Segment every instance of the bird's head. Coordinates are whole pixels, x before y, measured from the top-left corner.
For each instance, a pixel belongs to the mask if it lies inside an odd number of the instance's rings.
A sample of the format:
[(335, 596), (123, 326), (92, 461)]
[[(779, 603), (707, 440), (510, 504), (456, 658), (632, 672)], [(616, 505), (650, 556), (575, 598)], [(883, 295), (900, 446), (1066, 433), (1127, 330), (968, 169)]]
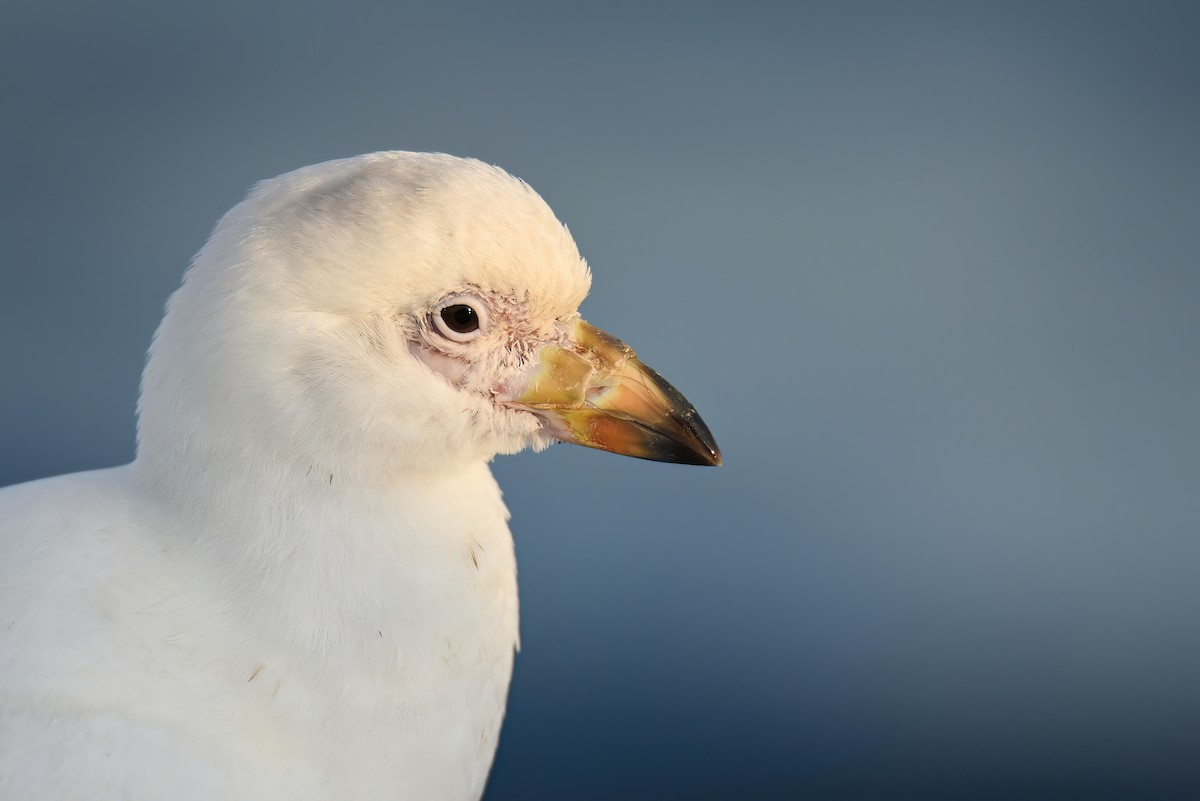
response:
[(590, 274), (569, 233), (534, 190), (496, 167), (450, 156), (391, 152), (321, 164), (264, 182), (223, 218), (170, 303), (144, 375), (139, 422), (139, 459), (162, 460), (264, 443), (273, 459), (312, 464), (358, 464), (372, 471), (453, 465), (561, 440), (643, 458), (698, 464), (720, 464), (718, 447), (691, 405), (624, 344), (580, 319), (577, 310), (590, 285)]

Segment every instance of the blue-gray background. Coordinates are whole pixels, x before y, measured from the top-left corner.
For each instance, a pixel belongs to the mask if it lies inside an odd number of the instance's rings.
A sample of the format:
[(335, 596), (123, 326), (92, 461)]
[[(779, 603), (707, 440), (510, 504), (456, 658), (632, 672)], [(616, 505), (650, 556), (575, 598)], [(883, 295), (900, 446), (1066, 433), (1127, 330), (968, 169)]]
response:
[(488, 799), (653, 799), (1182, 797), (1200, 789), (1200, 22), (1194, 7), (1156, 3), (496, 4), (489, 8), (395, 3), (71, 3), (7, 0), (0, 15), (3, 180), (0, 184), (0, 485), (131, 459), (141, 360), (166, 298), (213, 223), (257, 179), (330, 158), (385, 148), (451, 151), (497, 163), (534, 184), (573, 230), (596, 275), (584, 315), (626, 339), (696, 402), (727, 454), (721, 471), (656, 465), (568, 447), (498, 461), (521, 557), (524, 642)]

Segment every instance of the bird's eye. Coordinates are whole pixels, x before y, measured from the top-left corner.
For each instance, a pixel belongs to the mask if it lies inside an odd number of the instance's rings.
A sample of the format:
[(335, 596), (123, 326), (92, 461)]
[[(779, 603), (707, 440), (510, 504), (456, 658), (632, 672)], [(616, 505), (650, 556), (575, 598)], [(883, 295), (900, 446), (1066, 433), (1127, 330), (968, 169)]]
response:
[(479, 336), (486, 323), (486, 316), (482, 304), (474, 302), (466, 303), (463, 298), (452, 298), (434, 314), (433, 321), (438, 332), (452, 341), (467, 342)]
[(466, 334), (479, 329), (479, 320), (478, 315), (472, 307), (465, 304), (455, 304), (444, 308), (440, 312), (441, 320), (453, 331), (460, 334)]

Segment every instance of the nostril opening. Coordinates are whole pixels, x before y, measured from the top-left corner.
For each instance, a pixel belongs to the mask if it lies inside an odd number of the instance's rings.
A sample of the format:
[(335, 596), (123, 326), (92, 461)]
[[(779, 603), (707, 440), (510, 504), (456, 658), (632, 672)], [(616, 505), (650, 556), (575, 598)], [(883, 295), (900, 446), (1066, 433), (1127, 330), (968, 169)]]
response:
[(615, 384), (600, 383), (587, 386), (584, 393), (586, 402), (590, 403), (594, 403), (599, 401), (614, 388)]

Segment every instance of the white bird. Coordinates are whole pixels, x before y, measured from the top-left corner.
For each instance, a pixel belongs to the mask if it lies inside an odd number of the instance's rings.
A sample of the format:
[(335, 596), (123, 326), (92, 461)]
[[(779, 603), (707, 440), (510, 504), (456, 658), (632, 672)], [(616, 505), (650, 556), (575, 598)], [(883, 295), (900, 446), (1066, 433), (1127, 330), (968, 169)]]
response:
[(0, 799), (21, 799), (281, 799), (478, 799), (497, 745), (518, 634), (516, 566), (505, 506), (487, 465), (493, 456), (563, 440), (655, 460), (719, 465), (718, 447), (692, 407), (619, 341), (580, 320), (577, 311), (591, 277), (569, 234), (534, 190), (496, 167), (443, 155), (386, 152), (316, 165), (262, 183), (222, 219), (174, 294), (150, 351), (139, 403), (137, 458), (130, 465), (32, 482), (0, 491)]

